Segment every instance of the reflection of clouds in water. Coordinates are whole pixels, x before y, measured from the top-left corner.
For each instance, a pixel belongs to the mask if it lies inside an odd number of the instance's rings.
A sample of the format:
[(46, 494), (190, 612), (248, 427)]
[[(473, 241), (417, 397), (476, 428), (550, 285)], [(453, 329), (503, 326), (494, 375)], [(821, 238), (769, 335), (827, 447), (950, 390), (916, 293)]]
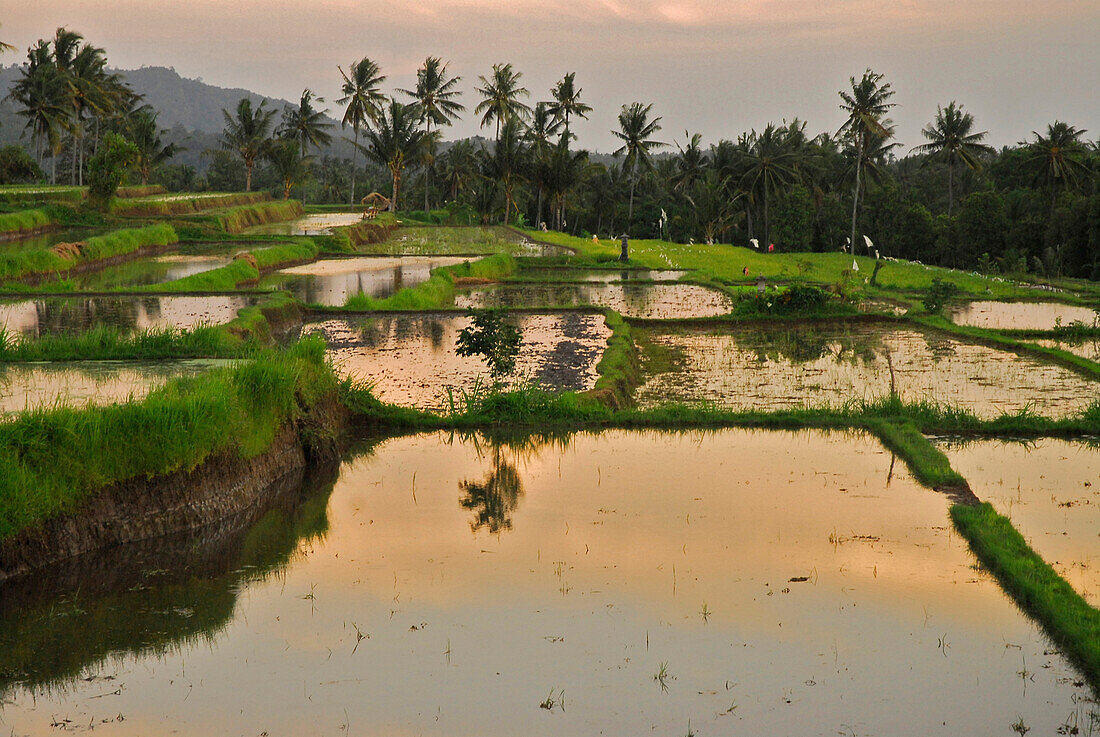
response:
[(1055, 418), (1076, 413), (1100, 397), (1095, 383), (1061, 367), (984, 346), (964, 343), (944, 336), (910, 330), (865, 327), (848, 329), (709, 331), (692, 329), (674, 333), (650, 328), (640, 334), (672, 357), (679, 370), (650, 374), (635, 395), (644, 407), (667, 401), (712, 401), (724, 406), (762, 409), (829, 404), (836, 406), (852, 400), (871, 400), (889, 395), (892, 373), (899, 393), (906, 401), (927, 400), (961, 407), (986, 417), (1027, 408)]
[(93, 326), (104, 325), (126, 331), (156, 328), (192, 328), (202, 324), (222, 324), (233, 319), (239, 310), (256, 302), (254, 297), (230, 295), (211, 295), (207, 296), (176, 296), (53, 298), (13, 301), (0, 303), (0, 322), (9, 332), (33, 337), (84, 332)]

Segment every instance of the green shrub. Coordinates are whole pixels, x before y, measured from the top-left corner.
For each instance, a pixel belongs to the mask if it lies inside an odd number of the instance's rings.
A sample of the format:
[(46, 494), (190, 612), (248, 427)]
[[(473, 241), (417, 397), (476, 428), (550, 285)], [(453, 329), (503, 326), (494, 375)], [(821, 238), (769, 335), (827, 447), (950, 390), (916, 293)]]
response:
[(958, 292), (956, 285), (951, 282), (945, 281), (938, 278), (933, 278), (931, 284), (922, 302), (927, 312), (934, 315), (940, 313), (946, 302)]

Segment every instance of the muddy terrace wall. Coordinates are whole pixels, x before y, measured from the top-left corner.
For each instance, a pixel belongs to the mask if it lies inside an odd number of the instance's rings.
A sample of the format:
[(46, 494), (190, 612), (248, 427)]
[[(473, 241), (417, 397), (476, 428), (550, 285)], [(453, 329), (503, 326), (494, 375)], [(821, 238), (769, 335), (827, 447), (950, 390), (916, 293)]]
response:
[(213, 456), (198, 467), (151, 478), (138, 477), (107, 488), (91, 497), (75, 513), (52, 519), (0, 543), (0, 582), (88, 552), (199, 529), (233, 516), (244, 515), (254, 508), (267, 506), (268, 497), (277, 493), (286, 477), (299, 477), (304, 467), (338, 458), (350, 413), (333, 398), (312, 407), (308, 415), (284, 426), (268, 449), (254, 458), (242, 459), (234, 449)]

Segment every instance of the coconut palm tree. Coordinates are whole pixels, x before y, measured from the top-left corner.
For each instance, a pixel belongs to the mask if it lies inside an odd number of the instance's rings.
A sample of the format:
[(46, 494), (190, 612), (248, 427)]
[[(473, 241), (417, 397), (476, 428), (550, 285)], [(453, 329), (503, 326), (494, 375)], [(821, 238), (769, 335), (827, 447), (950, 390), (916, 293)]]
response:
[(264, 157), (283, 184), (283, 199), (288, 200), (293, 187), (302, 182), (308, 175), (310, 157), (301, 155), (297, 141), (286, 138), (273, 141), (264, 153)]
[(281, 124), (278, 131), (281, 136), (298, 141), (300, 146), (300, 154), (303, 159), (307, 154), (308, 146), (312, 145), (318, 149), (331, 143), (332, 135), (326, 131), (334, 125), (324, 119), (329, 110), (325, 109), (317, 110), (313, 103), (324, 103), (324, 98), (315, 95), (308, 87), (302, 93), (298, 108), (288, 106), (284, 108)]
[(43, 142), (51, 152), (51, 181), (56, 181), (56, 161), (61, 142), (61, 133), (67, 121), (69, 106), (68, 88), (63, 76), (54, 62), (53, 55), (48, 42), (40, 41), (28, 51), (28, 63), (22, 67), (19, 79), (14, 83), (7, 97), (21, 106), (17, 113), (26, 119), (25, 128), (30, 129), (35, 148), (36, 161), (41, 167)]
[(652, 149), (666, 146), (666, 143), (650, 140), (651, 136), (661, 130), (660, 117), (649, 120), (649, 116), (652, 110), (652, 104), (644, 105), (640, 102), (634, 102), (629, 106), (623, 105), (618, 117), (620, 129), (611, 131), (616, 138), (623, 140), (623, 145), (614, 152), (615, 157), (625, 153), (624, 166), (630, 173), (630, 196), (628, 214), (628, 229), (633, 224), (633, 205), (639, 163), (645, 171), (652, 169), (652, 162), (648, 152)]
[(355, 204), (355, 173), (360, 131), (367, 124), (378, 120), (381, 115), (381, 105), (386, 99), (380, 88), (387, 76), (382, 75), (379, 65), (371, 59), (365, 57), (350, 65), (347, 73), (338, 66), (343, 82), (341, 90), (343, 96), (336, 103), (346, 106), (341, 122), (342, 128), (351, 125), (353, 129), (353, 143), (352, 176), (350, 199), (351, 204)]
[(850, 245), (854, 252), (856, 233), (857, 210), (861, 188), (861, 175), (864, 165), (865, 152), (877, 138), (885, 140), (893, 136), (893, 130), (885, 116), (895, 105), (887, 101), (895, 94), (889, 82), (884, 82), (884, 76), (867, 68), (858, 84), (854, 76), (850, 78), (851, 91), (839, 91), (842, 102), (839, 108), (847, 113), (848, 118), (838, 131), (838, 135), (846, 136), (851, 139), (856, 161), (852, 208)]
[(523, 144), (523, 126), (516, 118), (509, 118), (503, 124), (491, 157), (487, 161), (486, 174), (500, 184), (505, 198), (504, 225), (508, 226), (513, 205), (516, 185), (523, 180), (523, 173), (526, 169), (527, 151)]
[(483, 86), (475, 89), (484, 99), (475, 107), (474, 114), (482, 116), (480, 126), (485, 128), (491, 121), (496, 123), (496, 139), (499, 140), (501, 124), (511, 118), (527, 120), (530, 115), (530, 107), (518, 99), (530, 96), (529, 90), (518, 85), (523, 73), (512, 70), (512, 64), (493, 64), (493, 72), (491, 81), (484, 76), (478, 76)]
[(752, 143), (745, 156), (744, 163), (747, 168), (743, 176), (744, 187), (753, 199), (762, 203), (762, 210), (764, 243), (770, 243), (769, 195), (778, 194), (782, 189), (798, 180), (798, 154), (786, 135), (788, 128), (769, 123), (761, 133), (757, 135), (754, 130), (750, 135)]
[(588, 155), (586, 151), (570, 151), (569, 146), (571, 136), (564, 131), (550, 153), (549, 160), (549, 174), (547, 185), (555, 220), (555, 228), (559, 230), (565, 228), (566, 199), (583, 180), (588, 166)]
[(569, 72), (551, 89), (552, 99), (550, 106), (550, 112), (559, 120), (563, 122), (566, 131), (569, 132), (569, 120), (571, 115), (576, 115), (587, 120), (587, 115), (593, 109), (579, 100), (582, 89), (575, 87), (575, 72)]
[(956, 106), (956, 101), (951, 101), (946, 108), (938, 106), (935, 120), (922, 130), (922, 135), (930, 142), (915, 147), (913, 151), (928, 155), (921, 166), (931, 162), (945, 162), (948, 169), (948, 215), (952, 215), (954, 196), (954, 181), (955, 167), (960, 162), (972, 170), (978, 172), (981, 168), (980, 155), (994, 152), (993, 147), (980, 143), (987, 136), (987, 132), (972, 132), (974, 121), (972, 114), (963, 112), (962, 105)]
[(1088, 175), (1088, 166), (1086, 157), (1087, 149), (1081, 138), (1087, 131), (1060, 121), (1047, 125), (1046, 135), (1033, 131), (1034, 140), (1019, 143), (1026, 148), (1028, 153), (1025, 163), (1033, 173), (1033, 180), (1039, 185), (1049, 187), (1051, 194), (1051, 209), (1052, 215), (1056, 204), (1059, 190), (1079, 187), (1081, 178)]
[(265, 110), (263, 100), (254, 110), (249, 98), (242, 98), (238, 103), (235, 116), (231, 116), (228, 111), (222, 109), (225, 125), (221, 140), (221, 148), (234, 152), (240, 156), (246, 168), (246, 191), (251, 191), (251, 182), (253, 170), (257, 160), (266, 154), (271, 145), (272, 118), (275, 114), (275, 110)]
[(429, 143), (425, 168), (425, 186), (424, 209), (429, 211), (429, 197), (432, 164), (434, 160), (434, 140), (431, 129), (433, 123), (439, 126), (450, 125), (466, 108), (457, 101), (462, 92), (454, 88), (462, 78), (457, 76), (448, 78), (446, 65), (437, 57), (428, 57), (417, 73), (417, 84), (415, 90), (398, 90), (414, 99), (420, 109)]
[[(689, 137), (687, 145), (683, 148), (677, 143), (678, 154), (675, 160), (676, 172), (670, 181), (674, 190), (685, 190), (704, 177), (709, 165), (708, 157), (701, 147), (702, 135), (698, 132)], [(685, 130), (685, 137), (689, 136), (688, 131)]]
[(135, 112), (129, 119), (127, 127), (127, 137), (137, 147), (136, 167), (141, 177), (141, 184), (148, 184), (151, 172), (154, 167), (168, 160), (182, 149), (174, 143), (165, 144), (161, 139), (161, 134), (168, 132), (157, 128), (158, 113), (147, 106)]
[(451, 200), (457, 200), (462, 193), (470, 187), (477, 175), (477, 159), (473, 143), (468, 139), (462, 139), (454, 143), (441, 158), (443, 173), (443, 178), (449, 189)]
[(543, 197), (546, 189), (550, 168), (550, 153), (554, 146), (551, 139), (558, 134), (562, 126), (562, 121), (554, 116), (550, 110), (550, 103), (538, 102), (533, 110), (525, 135), (529, 147), (531, 164), (531, 174), (537, 190), (536, 227), (542, 222)]
[(417, 104), (404, 105), (391, 97), (388, 107), (383, 108), (383, 114), (378, 122), (368, 128), (365, 135), (366, 143), (358, 146), (374, 162), (387, 168), (392, 176), (392, 195), (390, 199), (390, 212), (395, 211), (398, 207), (402, 175), (407, 164), (418, 156), (426, 142), (427, 134), (419, 126), (421, 113)]
[(15, 46), (4, 42), (0, 41), (0, 53), (7, 50), (13, 51), (15, 50)]

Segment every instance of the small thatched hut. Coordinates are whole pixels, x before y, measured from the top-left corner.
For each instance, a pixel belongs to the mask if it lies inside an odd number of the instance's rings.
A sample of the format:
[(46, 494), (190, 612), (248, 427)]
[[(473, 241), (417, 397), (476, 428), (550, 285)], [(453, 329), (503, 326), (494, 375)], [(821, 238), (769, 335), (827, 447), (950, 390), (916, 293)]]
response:
[(377, 192), (372, 192), (361, 199), (361, 203), (366, 209), (364, 215), (365, 219), (372, 219), (376, 217), (379, 212), (389, 209), (391, 205), (390, 199)]

